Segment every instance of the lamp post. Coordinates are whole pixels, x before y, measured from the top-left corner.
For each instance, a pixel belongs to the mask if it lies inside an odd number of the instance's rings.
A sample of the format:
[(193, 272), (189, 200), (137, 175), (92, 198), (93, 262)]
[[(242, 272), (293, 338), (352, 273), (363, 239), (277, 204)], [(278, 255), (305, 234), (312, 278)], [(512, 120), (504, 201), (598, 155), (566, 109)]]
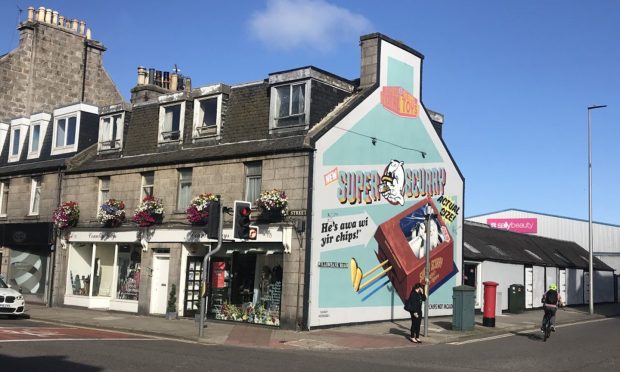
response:
[(433, 210), (429, 203), (425, 210), (425, 230), (426, 234), (424, 242), (425, 242), (425, 283), (424, 290), (427, 297), (425, 302), (424, 315), (424, 337), (428, 336), (429, 299), (430, 297), (429, 289), (430, 279), (430, 244), (431, 226), (433, 214)]
[(593, 243), (592, 220), (592, 162), (591, 139), (591, 111), (600, 108), (605, 108), (607, 105), (592, 105), (587, 108), (588, 110), (588, 207), (589, 223), (588, 227), (589, 237), (589, 311), (590, 315), (594, 315), (594, 299), (593, 292), (594, 294), (593, 281)]

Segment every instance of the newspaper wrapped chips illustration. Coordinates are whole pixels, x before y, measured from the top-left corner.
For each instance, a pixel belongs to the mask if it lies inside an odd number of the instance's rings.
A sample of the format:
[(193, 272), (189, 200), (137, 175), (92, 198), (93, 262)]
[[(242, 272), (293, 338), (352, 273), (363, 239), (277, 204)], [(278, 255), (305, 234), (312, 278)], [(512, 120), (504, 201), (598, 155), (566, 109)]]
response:
[[(404, 303), (407, 299), (415, 283), (424, 283), (425, 251), (426, 236), (425, 211), (428, 205), (433, 209), (430, 224), (430, 281), (429, 286), (431, 290), (445, 278), (450, 275), (453, 269), (453, 241), (431, 198), (426, 198), (380, 225), (375, 234), (379, 249), (376, 254), (380, 263), (364, 273), (358, 265), (356, 259), (352, 257), (350, 266), (352, 283), (354, 291), (359, 292), (379, 279), (386, 275)], [(380, 269), (382, 270), (371, 278), (362, 283), (362, 281)]]

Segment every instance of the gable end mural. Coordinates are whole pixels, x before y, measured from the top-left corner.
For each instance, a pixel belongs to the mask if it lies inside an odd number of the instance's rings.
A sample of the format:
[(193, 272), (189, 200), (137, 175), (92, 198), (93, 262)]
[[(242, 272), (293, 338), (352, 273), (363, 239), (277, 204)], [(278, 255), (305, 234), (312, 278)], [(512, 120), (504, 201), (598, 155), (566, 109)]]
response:
[(314, 160), (310, 276), (309, 327), (410, 317), (402, 307), (415, 283), (424, 281), (426, 226), (425, 217), (430, 211), (430, 315), (446, 315), (452, 313), (452, 288), (459, 284), (462, 258), (463, 180), (442, 141), (437, 134), (420, 100), (421, 57), (381, 39), (379, 58), (379, 87), (363, 101), (316, 141), (316, 151)]

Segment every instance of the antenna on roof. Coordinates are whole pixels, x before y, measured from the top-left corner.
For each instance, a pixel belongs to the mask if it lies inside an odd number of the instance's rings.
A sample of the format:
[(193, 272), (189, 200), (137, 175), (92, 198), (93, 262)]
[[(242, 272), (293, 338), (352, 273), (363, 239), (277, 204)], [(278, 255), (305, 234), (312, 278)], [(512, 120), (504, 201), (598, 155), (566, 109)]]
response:
[(174, 64), (173, 72), (177, 74), (181, 71), (178, 67), (177, 64)]

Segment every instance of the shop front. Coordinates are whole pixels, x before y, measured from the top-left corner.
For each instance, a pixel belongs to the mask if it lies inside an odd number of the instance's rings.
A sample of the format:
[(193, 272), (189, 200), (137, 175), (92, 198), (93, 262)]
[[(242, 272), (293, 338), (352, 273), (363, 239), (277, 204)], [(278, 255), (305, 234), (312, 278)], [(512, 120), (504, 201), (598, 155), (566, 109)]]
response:
[[(63, 304), (138, 313), (165, 314), (170, 291), (176, 285), (177, 313), (185, 317), (193, 317), (199, 314), (201, 298), (201, 279), (205, 254), (217, 248), (217, 241), (208, 239), (203, 231), (195, 228), (176, 228), (158, 227), (145, 234), (137, 229), (127, 230), (116, 229), (72, 230), (65, 245), (67, 250), (66, 287)], [(224, 242), (220, 250), (212, 254), (207, 267), (210, 280), (207, 311), (207, 318), (277, 326), (280, 324), (283, 255), (290, 250), (292, 227), (271, 227), (263, 226), (256, 240), (249, 242), (236, 242), (227, 239), (233, 231), (223, 230)], [(148, 234), (148, 239), (140, 239)]]
[(51, 239), (53, 230), (51, 223), (26, 223), (22, 224), (1, 224), (1, 246), (7, 248), (8, 263), (7, 272), (3, 274), (8, 284), (22, 292), (27, 302), (46, 303), (48, 291), (46, 284), (51, 271), (48, 266), (52, 263), (50, 259), (52, 250)]

